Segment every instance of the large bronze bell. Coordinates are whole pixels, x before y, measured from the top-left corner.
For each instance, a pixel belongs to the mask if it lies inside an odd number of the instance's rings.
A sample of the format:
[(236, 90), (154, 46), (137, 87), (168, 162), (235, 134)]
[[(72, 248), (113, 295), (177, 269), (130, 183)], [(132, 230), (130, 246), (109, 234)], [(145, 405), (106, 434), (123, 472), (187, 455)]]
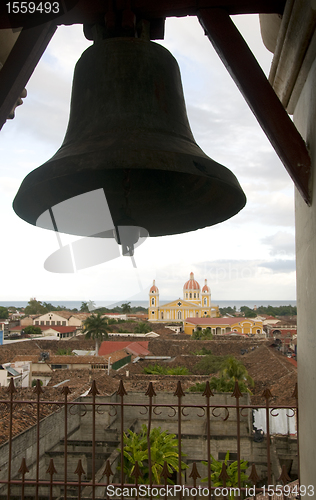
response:
[[(179, 70), (176, 60), (165, 48), (155, 43), (135, 38), (113, 38), (99, 41), (85, 51), (76, 65), (74, 76), (69, 124), (62, 146), (52, 158), (28, 175), (22, 183), (13, 203), (14, 211), (27, 222), (45, 227), (44, 213), (64, 201), (82, 194), (103, 188), (113, 221), (115, 226), (138, 226), (147, 230), (150, 236), (170, 235), (194, 230), (222, 222), (239, 212), (245, 204), (246, 197), (233, 173), (204, 154), (195, 142), (188, 122)], [(77, 224), (73, 225), (71, 217), (64, 216), (63, 232), (86, 236), (86, 229)]]

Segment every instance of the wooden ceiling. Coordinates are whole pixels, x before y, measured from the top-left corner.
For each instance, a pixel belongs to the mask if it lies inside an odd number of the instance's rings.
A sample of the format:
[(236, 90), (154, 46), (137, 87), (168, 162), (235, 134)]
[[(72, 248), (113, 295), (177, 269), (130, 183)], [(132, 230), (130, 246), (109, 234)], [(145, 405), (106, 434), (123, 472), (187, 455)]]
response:
[(38, 15), (8, 14), (6, 5), (2, 4), (0, 8), (0, 29), (24, 27), (0, 73), (0, 129), (4, 123), (16, 100), (25, 86), (47, 46), (58, 25), (83, 24), (87, 38), (90, 38), (90, 27), (95, 24), (104, 24), (108, 16), (121, 19), (124, 12), (132, 13), (137, 21), (144, 20), (149, 21), (151, 28), (150, 39), (163, 38), (165, 17), (197, 16), (207, 35), (253, 112), (287, 170), (307, 203), (311, 202), (309, 189), (311, 162), (305, 143), (292, 122), (246, 43), (229, 16), (236, 14), (275, 13), (282, 15), (285, 7), (286, 0), (60, 0), (58, 4), (60, 8), (58, 15)]

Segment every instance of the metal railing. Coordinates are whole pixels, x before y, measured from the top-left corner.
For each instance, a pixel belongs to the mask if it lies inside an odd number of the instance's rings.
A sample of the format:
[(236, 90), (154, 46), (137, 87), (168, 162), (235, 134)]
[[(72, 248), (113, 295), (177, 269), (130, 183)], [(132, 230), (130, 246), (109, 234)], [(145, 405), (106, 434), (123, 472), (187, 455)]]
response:
[[(284, 487), (291, 481), (284, 462), (278, 478), (273, 470), (274, 452), (271, 447), (275, 445), (270, 428), (271, 418), (278, 416), (278, 409), (286, 409), (288, 418), (294, 418), (298, 427), (297, 385), (293, 391), (293, 406), (275, 406), (270, 403), (273, 394), (267, 389), (263, 392), (263, 405), (251, 405), (248, 398), (241, 393), (237, 381), (233, 393), (224, 396), (231, 404), (223, 402), (211, 390), (208, 381), (203, 393), (197, 395), (182, 392), (181, 381), (177, 383), (174, 394), (156, 393), (152, 381), (142, 396), (127, 395), (122, 379), (116, 393), (110, 397), (101, 396), (94, 380), (87, 395), (71, 401), (69, 387), (62, 387), (60, 401), (43, 400), (43, 389), (38, 380), (34, 392), (34, 400), (17, 399), (13, 379), (8, 389), (8, 398), (0, 401), (1, 414), (7, 421), (8, 440), (0, 449), (0, 499), (48, 499), (121, 498), (125, 497), (138, 498), (143, 496), (181, 499), (185, 497), (222, 498), (233, 498), (231, 488), (235, 488), (235, 498), (255, 498), (267, 493), (267, 487), (276, 489), (277, 497), (282, 499), (285, 490), (284, 498), (290, 498), (289, 488)], [(166, 429), (173, 426), (178, 440), (178, 468), (180, 472), (184, 448), (190, 449), (194, 437), (196, 445), (193, 455), (186, 453), (190, 467), (184, 477), (179, 471), (173, 487), (168, 482), (169, 471), (165, 461), (161, 476), (161, 484), (154, 484), (151, 472), (152, 460), (149, 434), (155, 423), (163, 423)], [(124, 433), (139, 420), (147, 425), (147, 435), (149, 482), (147, 486), (141, 485), (141, 464), (137, 462), (133, 474), (133, 481), (127, 478), (120, 464), (124, 464)], [(222, 434), (222, 447), (234, 443), (237, 466), (236, 482), (232, 483), (224, 462), (220, 475), (212, 482), (212, 457), (219, 434)], [(252, 411), (264, 408), (266, 423), (266, 431), (260, 445), (253, 445)], [(30, 430), (17, 436), (13, 435), (14, 424), (21, 418), (21, 409), (26, 406), (31, 409), (35, 423)], [(258, 475), (258, 465), (253, 462), (248, 472), (248, 486), (243, 485), (241, 463), (247, 455), (254, 457), (254, 448), (259, 450), (261, 467), (266, 471), (263, 478)], [(297, 474), (299, 482), (299, 438), (298, 433), (289, 440), (296, 448)], [(193, 460), (195, 452), (208, 464), (204, 468), (206, 483), (201, 483), (201, 460)], [(45, 405), (51, 405), (53, 416), (42, 419), (42, 411)], [(107, 432), (117, 433), (111, 445)], [(193, 432), (197, 429), (191, 440), (186, 440), (187, 435)], [(289, 451), (289, 441), (286, 445)]]

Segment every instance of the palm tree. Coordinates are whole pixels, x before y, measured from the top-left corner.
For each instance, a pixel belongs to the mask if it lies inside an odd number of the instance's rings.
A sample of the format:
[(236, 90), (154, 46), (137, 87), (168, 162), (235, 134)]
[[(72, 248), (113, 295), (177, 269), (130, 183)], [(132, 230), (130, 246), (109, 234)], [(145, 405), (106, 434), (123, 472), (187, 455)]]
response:
[(94, 314), (91, 315), (85, 320), (84, 325), (85, 336), (88, 340), (91, 338), (95, 340), (95, 347), (96, 355), (98, 355), (99, 345), (99, 341), (101, 341), (108, 338), (108, 330), (109, 332), (108, 326), (107, 319), (101, 316), (100, 311), (96, 315)]
[(126, 314), (131, 312), (131, 307), (130, 302), (125, 303), (121, 304), (122, 311), (125, 315)]
[(226, 359), (223, 363), (221, 367), (221, 373), (224, 378), (233, 379), (236, 381), (248, 383), (249, 385), (254, 386), (254, 382), (251, 376), (250, 377), (246, 368), (243, 363), (239, 361), (235, 358), (231, 356)]

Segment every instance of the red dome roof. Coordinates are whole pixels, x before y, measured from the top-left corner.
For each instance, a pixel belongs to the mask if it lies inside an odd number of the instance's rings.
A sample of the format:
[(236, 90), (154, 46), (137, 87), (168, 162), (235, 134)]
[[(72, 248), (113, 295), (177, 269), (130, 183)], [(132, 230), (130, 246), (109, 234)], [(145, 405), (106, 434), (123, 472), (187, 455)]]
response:
[(156, 285), (155, 284), (155, 280), (153, 280), (153, 284), (151, 288), (150, 289), (149, 293), (153, 293), (155, 292), (157, 293), (159, 291)]
[(198, 282), (195, 280), (194, 279), (194, 274), (192, 271), (190, 274), (190, 278), (184, 285), (183, 289), (186, 290), (200, 290), (200, 286)]
[(210, 289), (207, 284), (207, 279), (205, 279), (205, 284), (202, 289), (202, 292), (207, 293), (211, 292), (210, 291)]

